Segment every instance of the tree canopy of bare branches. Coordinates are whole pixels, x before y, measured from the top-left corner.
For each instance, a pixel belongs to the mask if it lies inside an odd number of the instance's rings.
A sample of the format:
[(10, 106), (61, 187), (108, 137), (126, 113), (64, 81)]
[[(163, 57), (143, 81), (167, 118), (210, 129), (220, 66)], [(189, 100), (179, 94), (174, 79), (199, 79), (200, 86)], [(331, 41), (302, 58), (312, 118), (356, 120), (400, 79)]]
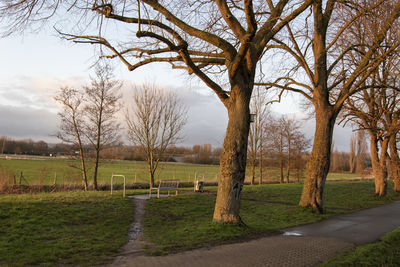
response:
[(118, 111), (121, 109), (121, 95), (119, 91), (122, 85), (121, 83), (113, 78), (113, 71), (111, 67), (107, 65), (98, 65), (95, 69), (95, 77), (91, 77), (91, 84), (84, 87), (85, 91), (85, 105), (84, 110), (86, 119), (84, 126), (86, 136), (95, 151), (95, 162), (93, 180), (94, 189), (98, 190), (97, 178), (100, 155), (102, 149), (106, 147), (114, 144), (119, 141), (121, 128), (116, 116)]
[(62, 105), (62, 111), (58, 113), (60, 120), (60, 129), (57, 136), (60, 140), (69, 144), (72, 144), (78, 148), (79, 152), (80, 160), (81, 164), (80, 168), (82, 177), (82, 181), (85, 191), (89, 190), (88, 189), (88, 182), (85, 161), (85, 156), (83, 147), (85, 143), (84, 125), (83, 108), (83, 94), (79, 91), (75, 89), (67, 87), (62, 87), (57, 94), (54, 99)]
[[(80, 33), (58, 28), (65, 38), (74, 42), (99, 45), (107, 52), (104, 56), (110, 59), (118, 58), (131, 71), (151, 63), (169, 63), (173, 68), (187, 71), (189, 75), (194, 74), (215, 93), (227, 109), (229, 121), (220, 161), (220, 174), (219, 185), (213, 220), (219, 222), (241, 224), (241, 219), (239, 214), (241, 193), (245, 176), (249, 127), (249, 105), (256, 74), (256, 67), (265, 53), (266, 46), (279, 31), (309, 7), (313, 0), (295, 0), (239, 1), (196, 1), (192, 0), (178, 1), (151, 0), (131, 1), (120, 0), (114, 1), (108, 0), (22, 1), (12, 0), (0, 6), (0, 16), (7, 19), (13, 25), (23, 25), (41, 18), (45, 19), (61, 6), (70, 12), (74, 12), (70, 19), (79, 21)], [(126, 27), (126, 34), (115, 36), (112, 31), (108, 31), (108, 22), (114, 22), (116, 27)], [(123, 41), (123, 36), (129, 37)], [(220, 84), (217, 78), (221, 78)]]
[(140, 87), (135, 87), (130, 108), (126, 113), (126, 121), (128, 128), (128, 137), (132, 144), (140, 147), (146, 156), (149, 172), (149, 181), (150, 187), (154, 187), (154, 178), (159, 162), (162, 158), (168, 147), (176, 144), (183, 140), (182, 131), (187, 120), (187, 109), (175, 93), (166, 91), (154, 85), (145, 84)]
[[(275, 43), (270, 45), (270, 49), (279, 49), (285, 52), (292, 60), (287, 61), (292, 67), (288, 70), (287, 75), (282, 76), (273, 81), (256, 83), (280, 90), (279, 98), (285, 90), (301, 94), (312, 104), (315, 114), (316, 129), (315, 130), (313, 148), (307, 163), (305, 184), (303, 188), (302, 196), (299, 204), (304, 207), (311, 207), (315, 212), (324, 213), (323, 195), (326, 178), (329, 169), (333, 130), (336, 119), (346, 100), (352, 95), (362, 90), (364, 82), (380, 64), (384, 58), (394, 52), (400, 43), (396, 42), (384, 53), (380, 53), (380, 49), (393, 23), (397, 21), (400, 14), (400, 1), (364, 0), (345, 1), (331, 0), (324, 1), (317, 0), (313, 2), (311, 11), (304, 21), (288, 23), (279, 38), (274, 38)], [(354, 33), (364, 32), (366, 39), (354, 38)], [(358, 61), (350, 60), (355, 51), (359, 56)], [(372, 21), (374, 25), (369, 25), (366, 21)]]

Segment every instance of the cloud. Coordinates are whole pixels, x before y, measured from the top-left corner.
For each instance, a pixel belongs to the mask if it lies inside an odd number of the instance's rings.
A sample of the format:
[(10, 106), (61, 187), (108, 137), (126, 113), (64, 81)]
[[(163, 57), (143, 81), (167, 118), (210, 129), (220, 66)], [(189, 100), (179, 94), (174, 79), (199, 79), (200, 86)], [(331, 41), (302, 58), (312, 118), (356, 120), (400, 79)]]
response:
[[(6, 103), (6, 105), (0, 105), (0, 135), (16, 138), (29, 138), (54, 142), (59, 141), (50, 135), (55, 133), (59, 124), (57, 116), (60, 106), (56, 104), (53, 98), (61, 86), (67, 86), (80, 87), (89, 83), (88, 79), (81, 76), (77, 76), (63, 79), (51, 78), (33, 78), (25, 76), (15, 76), (6, 83), (0, 84), (0, 103)], [(189, 85), (185, 87), (178, 87), (174, 89), (188, 107), (188, 121), (184, 130), (185, 140), (179, 145), (190, 146), (197, 144), (210, 144), (215, 147), (222, 147), (228, 120), (226, 109), (220, 101), (210, 89)], [(336, 125), (334, 132), (334, 146), (340, 151), (349, 151), (349, 139), (352, 133), (350, 128)], [(294, 108), (295, 113), (286, 114), (302, 121), (302, 130), (308, 138), (313, 139), (315, 127), (314, 117), (307, 120), (308, 116)], [(123, 91), (125, 98), (129, 100), (129, 92), (132, 87), (132, 81), (124, 81)], [(124, 117), (121, 112), (118, 116), (124, 126)], [(280, 111), (272, 108), (275, 112)]]
[(199, 90), (185, 90), (181, 93), (183, 100), (188, 107), (188, 122), (185, 128), (186, 139), (183, 143), (187, 145), (202, 144), (210, 144), (216, 147), (222, 147), (228, 120), (226, 108), (223, 105), (215, 95), (211, 93), (203, 93)]
[(0, 134), (2, 136), (8, 136), (17, 139), (24, 139), (31, 138), (35, 140), (43, 140), (49, 142), (54, 142), (58, 140), (50, 134), (56, 134), (57, 128), (57, 114), (44, 109), (37, 109), (26, 107), (0, 106), (0, 123), (1, 127)]

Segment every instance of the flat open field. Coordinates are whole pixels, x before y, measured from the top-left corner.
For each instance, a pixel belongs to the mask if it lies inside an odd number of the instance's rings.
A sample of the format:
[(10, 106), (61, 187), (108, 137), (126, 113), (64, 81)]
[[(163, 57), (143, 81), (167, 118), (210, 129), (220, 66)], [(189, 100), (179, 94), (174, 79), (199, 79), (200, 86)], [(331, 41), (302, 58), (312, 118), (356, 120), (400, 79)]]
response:
[[(6, 157), (9, 159), (0, 159), (0, 177), (8, 176), (15, 177), (16, 184), (19, 184), (21, 173), (22, 173), (21, 183), (27, 185), (53, 185), (55, 181), (59, 185), (66, 184), (81, 184), (80, 170), (77, 168), (80, 161), (68, 159), (36, 157), (30, 157), (26, 159), (21, 159), (13, 157)], [(215, 182), (218, 180), (219, 170), (219, 165), (207, 165), (176, 163), (160, 163), (156, 176), (156, 181), (160, 179), (170, 179), (174, 178), (178, 179), (182, 182), (193, 182), (196, 177), (204, 181)], [(110, 184), (110, 179), (112, 174), (120, 174), (125, 176), (127, 180), (127, 184), (140, 183), (147, 183), (148, 177), (147, 163), (138, 161), (102, 161), (99, 168), (98, 184)], [(275, 168), (271, 168), (265, 167), (263, 171), (263, 180), (270, 182), (279, 182), (279, 170)], [(359, 175), (344, 173), (331, 173), (327, 178), (340, 178), (344, 179), (357, 177)], [(92, 182), (93, 163), (89, 161), (88, 168), (88, 173), (89, 183)], [(296, 181), (295, 172), (293, 169), (290, 181)], [(249, 181), (249, 173), (245, 181)], [(258, 183), (258, 172), (256, 180)]]

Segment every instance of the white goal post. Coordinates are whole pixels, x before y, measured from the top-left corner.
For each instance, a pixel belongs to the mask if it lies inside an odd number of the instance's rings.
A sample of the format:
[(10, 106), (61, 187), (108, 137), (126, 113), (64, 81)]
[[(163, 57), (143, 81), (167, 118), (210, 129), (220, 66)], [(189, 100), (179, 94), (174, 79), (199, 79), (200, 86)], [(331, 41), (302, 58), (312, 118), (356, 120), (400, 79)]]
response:
[(114, 177), (123, 177), (124, 182), (123, 187), (123, 197), (125, 197), (126, 185), (126, 179), (124, 175), (118, 175), (112, 174), (111, 179), (111, 195), (113, 195), (113, 183)]

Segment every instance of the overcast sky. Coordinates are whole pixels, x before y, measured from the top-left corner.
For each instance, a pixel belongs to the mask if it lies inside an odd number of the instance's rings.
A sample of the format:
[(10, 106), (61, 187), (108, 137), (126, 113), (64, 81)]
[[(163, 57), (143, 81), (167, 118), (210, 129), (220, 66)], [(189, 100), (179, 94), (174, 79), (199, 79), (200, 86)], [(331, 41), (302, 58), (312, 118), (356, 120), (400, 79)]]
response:
[[(91, 74), (90, 65), (94, 62), (95, 56), (94, 48), (89, 45), (76, 45), (61, 40), (49, 31), (36, 34), (28, 34), (0, 39), (0, 136), (7, 136), (17, 139), (30, 138), (54, 143), (58, 140), (53, 136), (57, 130), (58, 124), (57, 114), (59, 107), (52, 98), (61, 86), (80, 86), (88, 84), (89, 74)], [(213, 95), (209, 89), (195, 79), (191, 79), (185, 74), (170, 69), (169, 65), (153, 65), (130, 72), (116, 61), (115, 70), (116, 77), (124, 81), (124, 90), (129, 91), (132, 84), (136, 84), (151, 81), (163, 86), (174, 88), (181, 96), (189, 107), (188, 122), (185, 128), (186, 139), (182, 145), (190, 146), (196, 144), (210, 143), (214, 146), (221, 146), (223, 141), (227, 122), (227, 113), (221, 102)], [(301, 118), (306, 118), (298, 104), (299, 99), (287, 98), (281, 103), (272, 105), (272, 110), (278, 114), (287, 114)], [(348, 151), (351, 129), (336, 126), (334, 142), (339, 151)], [(314, 120), (302, 120), (303, 130), (308, 137), (312, 138), (314, 130)]]

